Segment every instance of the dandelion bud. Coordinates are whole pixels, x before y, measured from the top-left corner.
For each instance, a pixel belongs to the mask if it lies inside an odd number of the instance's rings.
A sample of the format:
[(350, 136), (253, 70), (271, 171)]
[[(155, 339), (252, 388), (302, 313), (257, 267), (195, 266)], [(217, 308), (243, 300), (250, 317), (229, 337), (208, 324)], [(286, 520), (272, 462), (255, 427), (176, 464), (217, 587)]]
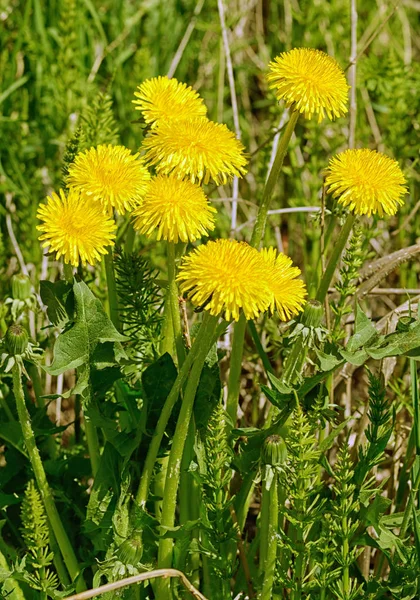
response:
[(12, 295), (14, 299), (21, 300), (23, 301), (29, 299), (31, 292), (31, 284), (30, 280), (28, 276), (21, 273), (12, 276)]
[(19, 325), (16, 324), (9, 327), (6, 333), (5, 338), (5, 343), (6, 349), (10, 356), (14, 356), (23, 354), (26, 349), (28, 345), (28, 335), (25, 329)]
[(142, 542), (141, 535), (137, 535), (132, 537), (125, 540), (118, 549), (118, 555), (121, 562), (127, 565), (137, 565), (141, 559), (143, 552), (143, 546)]
[(265, 465), (278, 466), (282, 465), (286, 461), (287, 457), (287, 450), (286, 445), (283, 439), (278, 435), (274, 434), (267, 437), (263, 444), (262, 451), (262, 460)]
[(306, 304), (303, 313), (302, 317), (302, 321), (306, 326), (311, 327), (319, 327), (322, 321), (323, 315), (323, 309), (322, 305), (319, 301), (315, 300), (309, 300)]

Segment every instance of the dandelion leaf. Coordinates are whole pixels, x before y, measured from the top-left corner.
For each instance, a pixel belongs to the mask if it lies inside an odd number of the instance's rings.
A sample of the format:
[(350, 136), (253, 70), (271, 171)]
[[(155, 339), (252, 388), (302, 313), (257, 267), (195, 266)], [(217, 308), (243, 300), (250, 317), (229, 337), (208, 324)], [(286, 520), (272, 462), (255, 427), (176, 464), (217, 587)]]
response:
[(105, 312), (101, 303), (93, 294), (84, 282), (74, 282), (73, 288), (75, 301), (75, 319), (73, 324), (58, 337), (54, 347), (54, 358), (51, 366), (43, 368), (52, 375), (58, 375), (70, 369), (76, 368), (91, 362), (98, 344), (108, 342), (119, 342), (124, 341), (125, 337), (119, 334)]

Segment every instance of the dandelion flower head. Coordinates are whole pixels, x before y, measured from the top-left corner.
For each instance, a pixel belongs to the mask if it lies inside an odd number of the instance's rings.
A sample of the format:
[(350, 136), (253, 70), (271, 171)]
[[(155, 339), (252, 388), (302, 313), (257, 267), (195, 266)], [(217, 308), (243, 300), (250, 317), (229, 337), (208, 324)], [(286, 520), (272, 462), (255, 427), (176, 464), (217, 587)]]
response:
[(273, 313), (276, 308), (280, 318), (282, 321), (288, 321), (302, 310), (305, 300), (307, 294), (304, 282), (298, 278), (301, 273), (300, 269), (292, 265), (292, 259), (281, 253), (277, 253), (275, 248), (261, 249), (261, 255), (269, 270), (269, 285), (271, 293), (271, 298), (270, 309)]
[(180, 240), (183, 242), (194, 241), (208, 234), (207, 232), (214, 229), (215, 225), (214, 215), (216, 211), (209, 203), (201, 187), (187, 180), (181, 180), (173, 176), (158, 175), (150, 183), (145, 197), (138, 207), (133, 211), (134, 223), (134, 228), (149, 237), (157, 231), (157, 238), (176, 243)]
[(232, 318), (237, 321), (243, 309), (246, 319), (252, 319), (257, 317), (268, 308), (270, 297), (270, 291), (267, 279), (268, 270), (262, 260), (259, 252), (248, 244), (230, 239), (219, 239), (198, 247), (183, 259), (178, 276), (181, 292), (185, 292), (193, 304), (198, 307), (202, 307), (215, 316), (223, 314), (227, 321)]
[(211, 178), (217, 185), (225, 184), (234, 176), (240, 177), (245, 174), (247, 161), (242, 144), (224, 124), (217, 124), (203, 117), (196, 117), (183, 120), (170, 120), (163, 122), (147, 136), (143, 143), (146, 163), (155, 166), (157, 172), (167, 175), (172, 174), (180, 178), (187, 178), (194, 182), (207, 184)]
[(112, 213), (114, 208), (121, 214), (137, 205), (142, 198), (147, 188), (147, 184), (150, 179), (150, 175), (138, 153), (132, 154), (130, 150), (122, 146), (101, 145), (79, 153), (69, 168), (67, 180), (68, 185), (82, 192), (95, 201), (100, 202), (105, 212)]
[(332, 158), (326, 170), (326, 183), (329, 193), (338, 198), (339, 203), (360, 215), (394, 215), (397, 211), (399, 206), (403, 204), (403, 196), (407, 193), (406, 180), (397, 162), (382, 153), (368, 149), (349, 149)]
[(136, 109), (141, 111), (145, 121), (149, 125), (153, 128), (157, 126), (161, 123), (173, 119), (184, 119), (194, 117), (205, 117), (207, 112), (207, 108), (198, 93), (189, 86), (174, 79), (159, 76), (145, 81), (138, 87), (138, 91), (134, 93), (137, 99), (133, 101)]
[(88, 263), (92, 265), (108, 252), (108, 247), (114, 245), (116, 226), (114, 220), (104, 213), (100, 205), (81, 195), (78, 190), (71, 188), (67, 196), (61, 189), (59, 194), (53, 193), (47, 199), (47, 203), (39, 206), (37, 217), (42, 223), (36, 228), (43, 233), (39, 238), (43, 242), (43, 247), (49, 247), (49, 252), (55, 252), (58, 260), (62, 255), (64, 262), (77, 267), (80, 262), (84, 265)]
[(290, 51), (282, 53), (269, 64), (269, 73), (267, 77), (271, 88), (275, 90), (278, 100), (285, 100), (287, 107), (292, 106), (310, 120), (314, 115), (318, 116), (319, 123), (326, 115), (332, 120), (345, 114), (348, 110), (347, 106), (349, 89), (344, 72), (333, 58), (321, 51), (309, 48), (295, 48)]

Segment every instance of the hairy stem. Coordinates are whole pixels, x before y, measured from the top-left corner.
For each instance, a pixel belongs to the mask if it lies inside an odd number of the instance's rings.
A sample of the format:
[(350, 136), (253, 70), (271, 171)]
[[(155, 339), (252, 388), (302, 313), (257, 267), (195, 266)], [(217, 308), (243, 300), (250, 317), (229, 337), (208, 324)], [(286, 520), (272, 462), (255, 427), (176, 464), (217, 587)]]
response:
[(261, 530), (260, 548), (265, 547), (263, 573), (264, 574), (262, 591), (259, 597), (262, 600), (271, 600), (273, 596), (272, 592), (274, 584), (276, 562), (277, 556), (277, 542), (279, 518), (278, 487), (278, 474), (275, 473), (269, 489), (263, 497), (263, 501), (268, 502), (267, 528), (266, 531)]
[[(276, 156), (267, 179), (263, 192), (262, 197), (250, 242), (252, 246), (259, 248), (264, 235), (268, 213), (274, 188), (282, 168), (287, 149), (299, 116), (299, 111), (293, 111), (287, 124), (278, 146)], [(235, 324), (232, 343), (232, 350), (230, 360), (230, 368), (228, 382), (227, 411), (234, 424), (236, 421), (237, 404), (239, 396), (241, 368), (246, 326), (247, 322), (245, 317), (242, 313), (239, 321)]]
[(113, 260), (113, 253), (111, 248), (109, 248), (109, 252), (104, 255), (104, 260), (106, 275), (108, 292), (108, 296), (110, 317), (112, 322), (117, 330), (120, 331), (121, 327), (119, 315), (119, 309), (115, 275), (114, 265)]
[[(155, 430), (149, 446), (138, 490), (136, 496), (136, 502), (143, 508), (146, 503), (151, 479), (161, 442), (169, 419), (180, 392), (187, 378), (192, 365), (197, 356), (206, 337), (206, 321), (212, 318), (206, 313), (193, 345), (184, 362), (180, 370), (172, 388), (166, 400), (162, 410)], [(220, 327), (225, 327), (226, 323), (223, 323)]]
[[(204, 363), (213, 341), (217, 326), (217, 317), (207, 316), (202, 326), (205, 330), (204, 336), (190, 373), (176, 427), (169, 458), (163, 501), (161, 525), (162, 533), (174, 526), (181, 464), (196, 393)], [(173, 539), (169, 538), (161, 538), (159, 545), (158, 558), (158, 568), (169, 568), (172, 564)], [(162, 582), (160, 594), (160, 599), (170, 598), (170, 587), (168, 582)]]
[[(46, 476), (35, 438), (32, 428), (30, 416), (25, 404), (24, 395), (21, 379), (21, 367), (18, 361), (16, 361), (13, 370), (13, 389), (16, 402), (19, 419), (21, 424), (23, 437), (35, 477), (45, 508), (49, 522), (58, 544), (71, 579), (73, 582), (79, 577), (80, 569), (78, 562), (57, 510)], [(81, 590), (86, 589), (82, 576), (79, 580), (79, 586)]]
[(259, 248), (264, 235), (269, 207), (271, 202), (272, 195), (282, 167), (289, 143), (299, 117), (299, 111), (292, 111), (284, 132), (279, 142), (275, 159), (266, 182), (263, 192), (261, 203), (259, 207), (257, 216), (250, 242), (252, 246)]
[(349, 214), (334, 247), (333, 251), (322, 278), (316, 295), (316, 299), (323, 304), (327, 295), (329, 287), (340, 258), (348, 239), (356, 218), (354, 214)]
[(175, 244), (169, 241), (167, 245), (168, 253), (168, 298), (171, 317), (177, 357), (179, 368), (185, 360), (185, 348), (183, 340), (179, 303), (179, 297), (176, 279)]
[(97, 473), (99, 467), (100, 457), (100, 449), (98, 437), (96, 427), (92, 422), (89, 416), (87, 411), (84, 411), (84, 420), (86, 440), (87, 441), (89, 456), (91, 464), (93, 477), (95, 477)]

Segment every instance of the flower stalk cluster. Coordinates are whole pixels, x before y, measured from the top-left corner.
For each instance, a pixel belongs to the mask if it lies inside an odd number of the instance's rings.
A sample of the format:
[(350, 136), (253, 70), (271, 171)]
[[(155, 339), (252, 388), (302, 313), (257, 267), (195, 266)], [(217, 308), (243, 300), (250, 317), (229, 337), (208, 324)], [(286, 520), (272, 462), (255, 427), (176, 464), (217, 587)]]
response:
[[(235, 322), (229, 368), (225, 419), (219, 402), (209, 422), (220, 434), (208, 437), (204, 450), (211, 457), (214, 480), (201, 476), (207, 503), (193, 525), (197, 530), (213, 518), (219, 525), (217, 544), (226, 561), (221, 592), (227, 598), (236, 551), (234, 512), (230, 484), (230, 430), (236, 426), (246, 326), (262, 317), (275, 317), (282, 322), (297, 321), (289, 339), (293, 346), (284, 363), (282, 378), (266, 395), (280, 408), (280, 418), (264, 425), (255, 462), (262, 475), (262, 489), (259, 548), (259, 599), (268, 600), (274, 596), (279, 563), (286, 574), (281, 582), (292, 600), (307, 598), (314, 586), (320, 587), (322, 599), (327, 585), (335, 578), (334, 596), (350, 600), (360, 591), (349, 574), (358, 552), (350, 546), (356, 529), (352, 514), (358, 506), (357, 485), (352, 479), (348, 449), (342, 451), (337, 462), (335, 491), (338, 507), (319, 533), (324, 541), (332, 530), (336, 547), (317, 553), (305, 548), (326, 501), (318, 497), (322, 431), (316, 431), (317, 420), (299, 398), (301, 377), (309, 351), (324, 342), (323, 307), (351, 232), (360, 216), (394, 216), (407, 190), (406, 181), (396, 161), (370, 149), (345, 150), (330, 160), (325, 172), (325, 190), (345, 211), (346, 217), (321, 278), (314, 299), (307, 300), (306, 286), (291, 258), (264, 244), (269, 210), (298, 119), (334, 120), (347, 114), (348, 88), (345, 75), (336, 60), (317, 49), (297, 48), (279, 55), (269, 64), (268, 84), (290, 113), (262, 193), (250, 242), (215, 238), (202, 243), (217, 228), (217, 213), (204, 186), (213, 182), (217, 187), (246, 176), (248, 159), (241, 141), (223, 124), (208, 120), (206, 104), (196, 91), (184, 83), (160, 76), (144, 81), (135, 92), (134, 108), (140, 112), (145, 136), (138, 152), (107, 141), (85, 148), (78, 134), (65, 163), (65, 190), (54, 191), (38, 211), (40, 239), (44, 247), (64, 262), (65, 279), (73, 285), (73, 268), (94, 267), (103, 259), (108, 289), (109, 314), (116, 330), (128, 334), (136, 319), (127, 317), (123, 290), (115, 276), (113, 250), (119, 224), (126, 221), (117, 240), (124, 238), (134, 265), (137, 250), (145, 238), (165, 245), (167, 278), (151, 292), (162, 327), (156, 327), (155, 345), (173, 370), (172, 386), (159, 403), (159, 415), (146, 451), (133, 502), (126, 487), (119, 507), (133, 524), (134, 535), (119, 545), (118, 561), (131, 560), (133, 569), (139, 569), (146, 547), (144, 539), (149, 527), (150, 489), (174, 407), (179, 402), (179, 412), (160, 478), (156, 526), (157, 568), (170, 570), (174, 564), (174, 542), (180, 481), (188, 479), (195, 466), (187, 464), (196, 448), (194, 409), (209, 354), (228, 325)], [(81, 590), (84, 585), (78, 561), (58, 513), (39, 453), (22, 389), (23, 359), (34, 353), (25, 330), (18, 325), (9, 328), (4, 343), (23, 437), (47, 517), (70, 577)], [(134, 422), (130, 432), (141, 431), (136, 440), (146, 437), (148, 412), (146, 393), (142, 407), (134, 401), (123, 406), (121, 423)], [(190, 349), (185, 344), (179, 303), (181, 293), (191, 303), (199, 324)], [(93, 421), (85, 414), (85, 428), (94, 480), (101, 471), (100, 437)], [(343, 298), (336, 311), (339, 326), (360, 262), (344, 259), (348, 269), (337, 287)], [(124, 358), (112, 364), (107, 347), (97, 359), (95, 374), (119, 378), (124, 375)], [(164, 579), (156, 585), (156, 596), (163, 600), (173, 599), (169, 579)], [(192, 521), (184, 489), (181, 502), (181, 529)], [(14, 295), (28, 298), (28, 282), (16, 279)], [(199, 569), (198, 546), (190, 547), (191, 560)], [(90, 386), (79, 391), (86, 404), (92, 400)], [(232, 518), (225, 530), (220, 523), (220, 515), (230, 513)], [(99, 339), (104, 346), (114, 338), (103, 334), (101, 321)], [(312, 583), (306, 576), (315, 561), (319, 561)], [(138, 306), (134, 281), (131, 291), (133, 306)], [(328, 566), (335, 562), (341, 566), (328, 575)], [(83, 365), (77, 363), (79, 382), (83, 379)], [(324, 399), (322, 386), (314, 403)], [(220, 452), (210, 441), (220, 439)], [(243, 559), (242, 569), (247, 577), (247, 563)], [(209, 542), (208, 531), (201, 539)]]

